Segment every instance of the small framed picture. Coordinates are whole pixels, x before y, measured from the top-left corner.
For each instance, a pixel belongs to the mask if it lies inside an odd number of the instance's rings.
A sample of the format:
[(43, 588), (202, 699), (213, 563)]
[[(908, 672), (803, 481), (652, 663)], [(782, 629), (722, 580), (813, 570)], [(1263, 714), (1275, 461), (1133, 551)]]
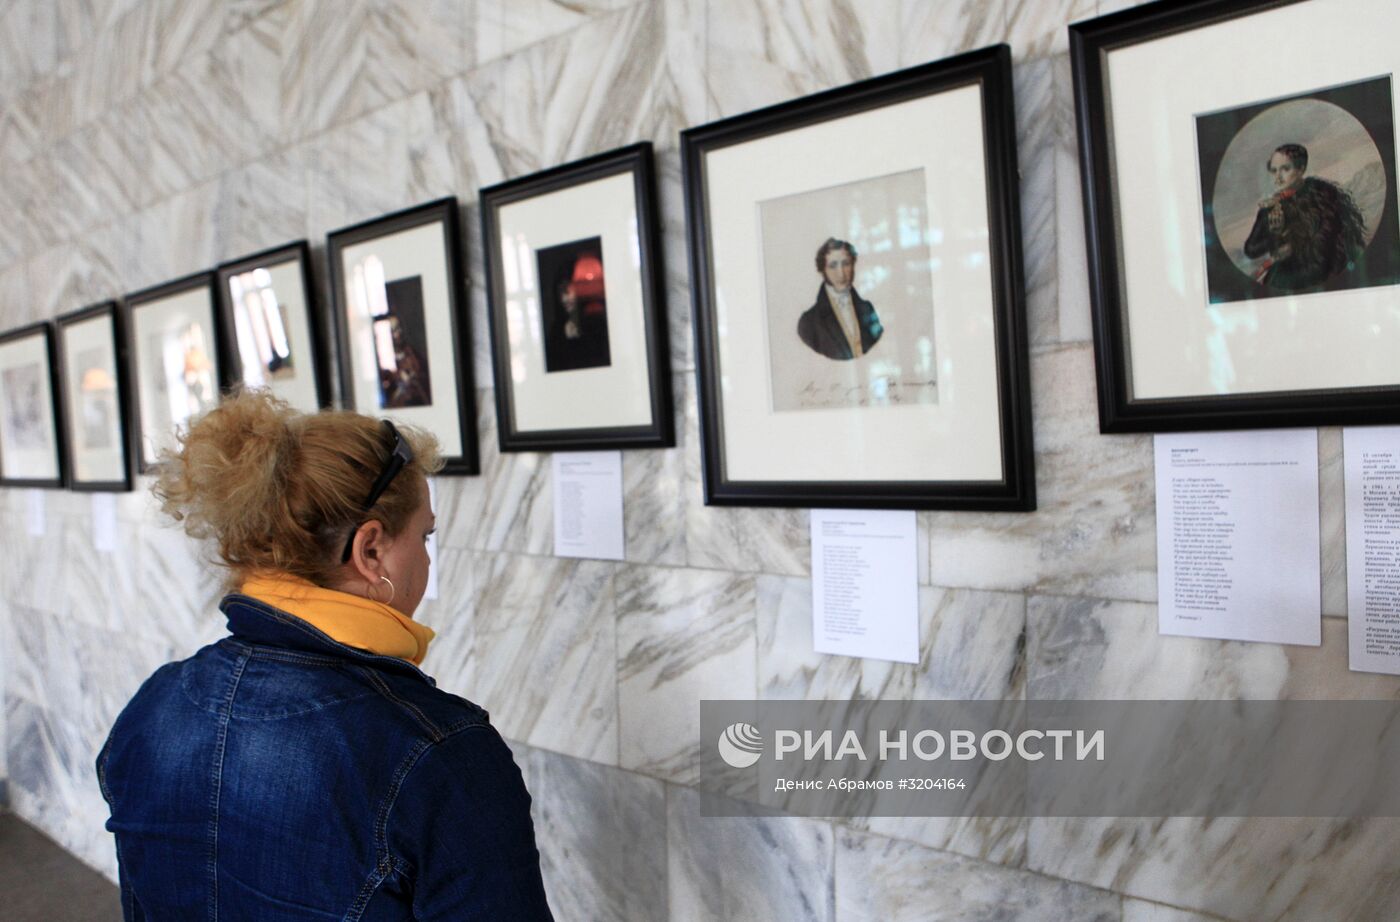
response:
[(342, 400), (347, 409), (387, 417), (431, 431), (440, 441), (447, 475), (479, 473), (478, 447), (468, 314), (465, 309), (456, 198), (446, 198), (331, 233), (327, 242), (338, 344)]
[(329, 367), (324, 326), (312, 283), (309, 244), (302, 240), (224, 264), (217, 269), (218, 306), (222, 337), (228, 345), (229, 383), (240, 383), (245, 387), (264, 387), (305, 413), (331, 406)]
[(712, 504), (1030, 511), (1035, 503), (1010, 51), (1000, 45), (684, 131), (682, 143), (697, 348), (706, 501)]
[(145, 474), (158, 463), (162, 452), (175, 446), (176, 431), (216, 405), (221, 395), (223, 346), (215, 315), (214, 273), (202, 272), (126, 296), (124, 300), (125, 321), (132, 372), (132, 429), (138, 472)]
[(52, 324), (41, 322), (0, 334), (0, 486), (62, 488), (65, 482), (62, 441), (61, 408), (57, 399), (55, 380), (56, 357)]
[(651, 144), (645, 143), (606, 153), (482, 190), (482, 215), (499, 440), (502, 451), (555, 451), (674, 446), (667, 333)]
[(1070, 26), (1089, 255), (1101, 428), (1105, 433), (1400, 422), (1400, 224), (1393, 74), (1400, 70), (1400, 49), (1389, 30), (1363, 24), (1394, 22), (1394, 5), (1386, 0), (1199, 0), (1187, 3), (1155, 3)]
[(64, 440), (70, 489), (81, 491), (129, 491), (132, 487), (130, 440), (126, 409), (129, 390), (127, 378), (126, 340), (121, 327), (121, 315), (115, 302), (104, 302), (60, 317), (56, 320), (59, 392), (66, 432)]

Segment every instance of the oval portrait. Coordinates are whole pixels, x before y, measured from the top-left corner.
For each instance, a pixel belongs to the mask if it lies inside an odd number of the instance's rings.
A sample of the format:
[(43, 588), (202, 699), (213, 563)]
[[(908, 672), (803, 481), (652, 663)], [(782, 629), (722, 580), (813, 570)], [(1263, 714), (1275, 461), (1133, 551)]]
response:
[(1388, 192), (1386, 169), (1375, 140), (1359, 120), (1343, 107), (1318, 98), (1295, 98), (1267, 108), (1244, 124), (1228, 144), (1216, 174), (1212, 206), (1218, 240), (1238, 270), (1269, 291), (1279, 294), (1314, 290), (1355, 267), (1380, 226)]

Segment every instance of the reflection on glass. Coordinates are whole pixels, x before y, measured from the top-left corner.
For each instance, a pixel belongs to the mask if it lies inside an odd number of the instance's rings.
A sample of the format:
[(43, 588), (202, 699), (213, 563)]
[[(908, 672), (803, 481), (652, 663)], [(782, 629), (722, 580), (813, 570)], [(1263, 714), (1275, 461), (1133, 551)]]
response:
[(293, 378), (295, 374), (285, 308), (277, 299), (270, 272), (263, 267), (231, 277), (229, 282), (234, 310), (235, 330), (245, 385), (264, 386), (274, 380)]

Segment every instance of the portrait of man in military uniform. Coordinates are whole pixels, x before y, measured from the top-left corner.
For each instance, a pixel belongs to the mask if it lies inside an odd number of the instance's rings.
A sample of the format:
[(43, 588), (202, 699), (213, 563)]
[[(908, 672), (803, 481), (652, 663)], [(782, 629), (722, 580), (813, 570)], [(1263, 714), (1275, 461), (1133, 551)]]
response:
[(1395, 149), (1390, 79), (1385, 77), (1197, 116), (1207, 277), (1211, 304), (1400, 284), (1400, 223), (1397, 219)]

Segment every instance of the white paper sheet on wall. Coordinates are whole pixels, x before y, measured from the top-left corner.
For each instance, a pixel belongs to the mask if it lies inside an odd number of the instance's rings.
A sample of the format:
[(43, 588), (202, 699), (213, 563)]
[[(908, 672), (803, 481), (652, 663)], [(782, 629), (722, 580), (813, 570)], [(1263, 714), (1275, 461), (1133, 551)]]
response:
[(820, 510), (811, 510), (811, 526), (813, 639), (815, 652), (915, 663), (919, 662), (917, 544), (916, 518), (913, 511)]
[(45, 496), (42, 490), (34, 488), (28, 490), (26, 496), (26, 527), (28, 535), (32, 537), (41, 537), (46, 533), (45, 512)]
[(1162, 634), (1309, 645), (1321, 643), (1321, 580), (1316, 429), (1169, 434), (1155, 436), (1159, 611), (1159, 629)]
[(1400, 427), (1346, 428), (1343, 433), (1344, 458), (1348, 599), (1349, 663), (1353, 671), (1400, 674)]
[(624, 559), (624, 537), (621, 451), (557, 453), (552, 456), (554, 531), (555, 556), (618, 560)]
[(116, 522), (116, 507), (115, 496), (110, 493), (94, 493), (91, 498), (92, 524), (92, 538), (94, 549), (100, 552), (109, 553), (115, 551)]

